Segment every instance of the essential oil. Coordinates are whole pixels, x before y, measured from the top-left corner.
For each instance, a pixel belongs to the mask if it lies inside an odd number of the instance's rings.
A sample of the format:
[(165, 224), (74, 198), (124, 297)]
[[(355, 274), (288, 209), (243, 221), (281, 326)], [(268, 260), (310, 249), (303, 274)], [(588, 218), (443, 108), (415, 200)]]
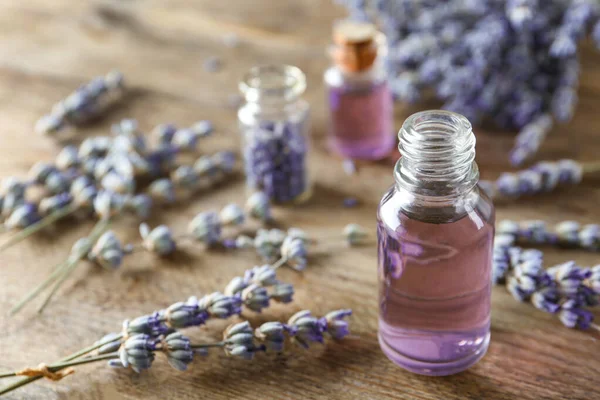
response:
[(448, 375), (463, 371), (478, 361), (486, 352), (490, 338), (491, 267), (494, 228), (494, 206), (477, 185), (479, 174), (475, 161), (475, 139), (469, 122), (460, 115), (444, 111), (427, 111), (408, 117), (399, 134), (401, 158), (396, 165), (395, 174), (396, 183), (383, 197), (378, 212), (379, 300), (379, 340), (383, 351), (393, 362), (410, 371), (427, 375)]
[(393, 132), (393, 103), (382, 58), (386, 50), (385, 37), (370, 23), (343, 21), (336, 24), (334, 31), (334, 44), (331, 53), (335, 65), (326, 71), (324, 78), (327, 92), (330, 117), (329, 144), (333, 151), (345, 157), (370, 160), (383, 158), (391, 152), (395, 143)]

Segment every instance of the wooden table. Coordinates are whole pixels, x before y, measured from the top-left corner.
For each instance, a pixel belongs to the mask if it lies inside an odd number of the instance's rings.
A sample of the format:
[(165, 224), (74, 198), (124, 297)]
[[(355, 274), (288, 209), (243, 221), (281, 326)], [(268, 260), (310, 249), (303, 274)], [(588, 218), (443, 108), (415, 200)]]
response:
[[(514, 301), (502, 287), (493, 289), (492, 342), (487, 356), (469, 371), (451, 377), (431, 378), (403, 372), (384, 357), (377, 344), (376, 255), (373, 246), (347, 250), (340, 242), (340, 230), (353, 221), (370, 228), (373, 234), (375, 210), (381, 195), (392, 182), (392, 161), (360, 166), (358, 176), (345, 176), (340, 161), (326, 152), (323, 142), (325, 121), (321, 74), (328, 64), (324, 49), (328, 43), (331, 21), (344, 13), (326, 0), (129, 1), (9, 0), (0, 3), (0, 169), (3, 175), (23, 176), (36, 160), (53, 160), (60, 146), (51, 139), (32, 134), (33, 124), (53, 103), (90, 78), (119, 67), (134, 91), (126, 106), (111, 114), (106, 120), (79, 133), (83, 135), (106, 134), (110, 124), (124, 117), (136, 117), (145, 130), (168, 120), (184, 126), (200, 119), (212, 119), (219, 132), (205, 143), (208, 150), (237, 148), (236, 116), (228, 101), (244, 71), (255, 64), (267, 62), (296, 64), (306, 72), (310, 81), (307, 96), (313, 106), (314, 144), (312, 163), (316, 181), (315, 195), (304, 207), (276, 209), (275, 216), (283, 225), (301, 227), (317, 239), (309, 269), (301, 275), (285, 270), (280, 278), (295, 284), (298, 292), (292, 305), (274, 307), (261, 315), (247, 315), (253, 323), (284, 318), (305, 307), (319, 314), (339, 307), (352, 307), (353, 337), (342, 343), (274, 356), (260, 355), (251, 364), (227, 358), (215, 351), (183, 374), (172, 369), (160, 358), (151, 370), (138, 376), (130, 371), (114, 371), (102, 365), (81, 366), (76, 374), (58, 383), (43, 380), (5, 396), (9, 399), (487, 399), (600, 399), (598, 334), (566, 329), (556, 318)], [(93, 342), (106, 333), (120, 329), (122, 319), (141, 315), (188, 297), (222, 289), (228, 280), (259, 262), (253, 255), (231, 255), (189, 246), (175, 258), (163, 262), (145, 253), (128, 259), (120, 271), (112, 273), (87, 264), (79, 268), (52, 305), (39, 317), (32, 306), (11, 320), (1, 313), (0, 372), (53, 361)], [(72, 243), (91, 229), (91, 222), (59, 225), (53, 233), (39, 236), (0, 255), (0, 306), (6, 311), (24, 291), (38, 283), (53, 265), (64, 259)], [(539, 154), (539, 159), (575, 158), (584, 161), (594, 160), (600, 150), (600, 86), (599, 55), (586, 51), (578, 111), (573, 123), (555, 128)], [(599, 221), (600, 190), (591, 183), (552, 195), (498, 206), (498, 218)], [(243, 179), (239, 179), (179, 207), (161, 212), (150, 223), (166, 223), (180, 231), (196, 212), (245, 200)], [(477, 130), (478, 158), (483, 177), (493, 178), (508, 168), (507, 157), (515, 133)], [(599, 262), (595, 254), (549, 251), (547, 259), (553, 264), (573, 258), (586, 266)], [(227, 323), (219, 320), (191, 333), (194, 339), (216, 340)], [(136, 224), (129, 219), (115, 225), (123, 240), (137, 241)], [(202, 69), (203, 61), (216, 54), (224, 61), (222, 70), (213, 74)], [(396, 129), (415, 108), (397, 104)], [(223, 47), (223, 37), (231, 32), (240, 37), (238, 48)], [(362, 205), (351, 210), (340, 206), (347, 195), (359, 198)]]

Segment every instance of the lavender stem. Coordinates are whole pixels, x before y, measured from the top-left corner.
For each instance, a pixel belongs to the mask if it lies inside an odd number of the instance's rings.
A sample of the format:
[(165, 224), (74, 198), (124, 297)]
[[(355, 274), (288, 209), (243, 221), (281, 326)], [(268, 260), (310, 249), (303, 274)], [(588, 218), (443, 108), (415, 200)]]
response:
[(70, 205), (51, 214), (32, 225), (31, 225), (17, 233), (13, 236), (6, 242), (0, 245), (0, 252), (3, 251), (12, 246), (19, 243), (28, 237), (57, 221), (60, 219), (69, 215), (76, 211), (78, 207), (74, 205)]

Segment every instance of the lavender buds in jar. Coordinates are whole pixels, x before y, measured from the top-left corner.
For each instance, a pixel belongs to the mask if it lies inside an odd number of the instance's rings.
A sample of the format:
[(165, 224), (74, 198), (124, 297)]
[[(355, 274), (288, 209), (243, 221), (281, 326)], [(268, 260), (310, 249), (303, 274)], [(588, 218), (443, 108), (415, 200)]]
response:
[(302, 71), (296, 67), (285, 65), (268, 65), (251, 68), (240, 84), (240, 89), (247, 102), (239, 109), (238, 116), (243, 137), (243, 150), (248, 190), (253, 191), (263, 191), (275, 202), (302, 202), (310, 196), (310, 185), (307, 168), (309, 105), (301, 97), (306, 87), (306, 79)]

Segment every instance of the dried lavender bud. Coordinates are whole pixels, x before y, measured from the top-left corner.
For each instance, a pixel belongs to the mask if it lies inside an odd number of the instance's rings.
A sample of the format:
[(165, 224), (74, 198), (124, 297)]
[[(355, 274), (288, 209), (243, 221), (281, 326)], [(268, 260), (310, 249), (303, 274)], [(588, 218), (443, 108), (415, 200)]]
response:
[(222, 151), (215, 153), (212, 157), (214, 164), (218, 167), (219, 171), (224, 172), (222, 173), (228, 174), (232, 173), (235, 167), (236, 156), (233, 152), (229, 151)]
[(271, 220), (271, 206), (269, 198), (265, 193), (261, 192), (256, 192), (247, 199), (245, 207), (250, 216), (257, 219), (267, 222)]
[(542, 114), (522, 128), (522, 130), (516, 138), (514, 147), (511, 152), (510, 157), (511, 163), (514, 165), (520, 165), (535, 154), (543, 141), (552, 127), (553, 123), (551, 115), (547, 114)]
[(213, 245), (219, 242), (221, 235), (221, 225), (218, 214), (212, 211), (202, 212), (195, 216), (188, 226), (188, 232), (196, 239), (203, 242), (208, 245)]
[(64, 129), (65, 125), (66, 125), (64, 120), (61, 115), (48, 114), (41, 117), (36, 123), (34, 129), (38, 133), (42, 134), (49, 133), (54, 133)]
[(576, 246), (579, 241), (579, 234), (580, 226), (577, 222), (573, 221), (564, 221), (556, 225), (555, 229), (557, 234), (558, 240), (563, 244), (570, 246)]
[(108, 269), (115, 269), (120, 266), (125, 253), (119, 239), (113, 231), (108, 231), (101, 235), (88, 254), (89, 259)]
[(279, 254), (280, 249), (286, 236), (284, 232), (278, 229), (265, 230), (265, 229), (258, 230), (254, 240), (254, 245), (259, 255), (268, 261), (276, 259)]
[(327, 328), (327, 321), (323, 319), (319, 319), (313, 316), (309, 310), (303, 310), (295, 314), (289, 319), (287, 324), (293, 328), (295, 332), (293, 339), (303, 347), (308, 348), (311, 342), (323, 343), (323, 332), (325, 332)]
[(70, 186), (70, 179), (63, 173), (58, 171), (54, 171), (49, 174), (44, 183), (44, 187), (52, 194), (57, 194), (65, 192), (69, 190)]
[(289, 228), (287, 232), (287, 237), (292, 238), (298, 239), (306, 243), (309, 241), (308, 235), (302, 230), (298, 228)]
[(203, 325), (209, 317), (209, 313), (204, 309), (199, 306), (199, 300), (195, 297), (191, 297), (185, 302), (179, 302), (172, 305), (164, 311), (166, 322), (169, 327), (176, 329)]
[(196, 135), (201, 138), (206, 137), (211, 135), (214, 130), (213, 124), (210, 121), (206, 120), (202, 120), (193, 124), (190, 128), (191, 131)]
[(245, 218), (244, 212), (242, 208), (236, 204), (232, 204), (225, 205), (219, 214), (219, 218), (222, 225), (226, 226), (227, 225), (243, 225)]
[(169, 331), (169, 327), (163, 322), (160, 313), (156, 312), (152, 314), (141, 316), (130, 321), (126, 319), (123, 323), (123, 331), (130, 335), (133, 334), (146, 334), (154, 337), (162, 335)]
[(143, 134), (139, 128), (138, 122), (134, 119), (122, 119), (118, 124), (114, 124), (110, 127), (113, 134), (122, 137), (117, 139), (127, 139), (131, 145), (130, 149), (137, 152), (141, 154), (145, 153), (148, 146), (147, 146), (145, 138)]
[(324, 319), (327, 323), (326, 332), (334, 339), (339, 340), (343, 338), (349, 334), (349, 327), (348, 322), (343, 320), (352, 314), (352, 310), (348, 309), (342, 309), (340, 310), (332, 311), (325, 315)]
[(358, 201), (357, 199), (352, 197), (348, 197), (343, 200), (343, 203), (344, 207), (351, 208), (352, 208), (358, 205)]
[[(30, 180), (35, 183), (41, 185), (45, 184), (47, 179), (50, 174), (57, 171), (57, 167), (47, 162), (39, 161), (32, 166), (29, 171), (28, 175)], [(3, 184), (2, 193), (6, 194), (6, 193), (14, 191), (18, 194), (22, 196), (24, 193), (24, 188), (20, 182), (20, 181), (13, 177), (8, 177), (3, 180)]]
[(198, 173), (190, 166), (186, 165), (182, 165), (175, 170), (171, 175), (171, 180), (176, 187), (180, 187), (189, 190), (194, 190), (198, 188), (200, 181), (200, 177)]
[(283, 324), (279, 322), (268, 322), (263, 324), (258, 328), (254, 332), (255, 338), (259, 340), (265, 347), (265, 349), (269, 351), (280, 352), (283, 350), (285, 339), (285, 332), (287, 332), (287, 327)]
[(288, 265), (297, 270), (301, 271), (305, 269), (307, 262), (307, 252), (304, 241), (301, 239), (287, 236), (284, 240), (280, 249), (281, 257), (285, 260)]
[(254, 241), (251, 237), (244, 235), (239, 235), (235, 240), (235, 247), (239, 249), (249, 249), (254, 247)]
[(254, 342), (253, 330), (248, 321), (245, 321), (228, 327), (224, 334), (225, 350), (226, 354), (232, 356), (248, 360), (252, 359), (257, 348)]
[(140, 334), (129, 337), (119, 351), (119, 358), (124, 368), (130, 367), (137, 373), (150, 368), (154, 359), (154, 353), (156, 349), (156, 341), (148, 335), (144, 334)]
[(92, 245), (91, 241), (88, 237), (85, 237), (78, 239), (73, 245), (71, 249), (70, 256), (76, 257), (77, 258), (81, 258), (85, 256), (88, 252), (90, 248)]
[(270, 297), (266, 289), (266, 288), (260, 286), (255, 284), (251, 284), (243, 290), (241, 292), (241, 298), (244, 305), (251, 310), (257, 312), (261, 312), (265, 308), (269, 307)]
[(172, 124), (166, 123), (168, 124), (161, 124), (157, 126), (153, 129), (152, 134), (157, 140), (160, 145), (171, 145), (174, 135), (177, 130), (176, 126)]
[(94, 210), (97, 215), (102, 219), (108, 219), (120, 213), (123, 208), (125, 204), (125, 199), (122, 195), (104, 190), (100, 190), (97, 194), (93, 202)]
[(106, 157), (112, 145), (112, 139), (108, 137), (104, 136), (98, 136), (94, 137), (84, 139), (79, 147), (79, 152), (78, 154), (80, 159), (83, 160), (91, 158), (96, 158), (100, 159)]
[(122, 341), (121, 338), (121, 334), (117, 333), (109, 333), (101, 338), (101, 339), (93, 344), (97, 344), (104, 343), (110, 340), (113, 340), (100, 347), (97, 351), (98, 355), (107, 354), (112, 353), (118, 351), (121, 346)]
[(62, 193), (57, 195), (49, 197), (44, 198), (39, 202), (38, 211), (40, 216), (45, 217), (51, 214), (59, 211), (70, 205), (73, 199), (73, 197), (68, 193)]
[(80, 165), (80, 161), (77, 147), (72, 145), (66, 145), (60, 152), (56, 158), (56, 167), (61, 170), (66, 171), (71, 169), (76, 168)]
[(184, 371), (187, 370), (187, 366), (193, 361), (194, 353), (189, 338), (178, 332), (173, 332), (164, 338), (164, 351), (167, 357), (169, 364), (174, 368), (180, 371)]
[(226, 319), (241, 312), (241, 300), (237, 297), (224, 295), (218, 292), (214, 292), (201, 298), (199, 301), (199, 308), (207, 311), (210, 316), (222, 319)]
[(531, 221), (525, 221), (521, 223), (521, 227), (519, 235), (523, 238), (529, 242), (537, 244), (544, 243), (547, 241), (549, 234), (548, 234), (545, 222), (540, 220), (535, 220)]
[(191, 129), (180, 129), (175, 132), (172, 140), (172, 144), (179, 150), (185, 152), (193, 152), (197, 150), (198, 139), (201, 136)]
[(2, 203), (2, 217), (7, 218), (19, 207), (25, 204), (25, 200), (23, 196), (19, 196), (14, 193), (9, 193), (4, 196)]
[(35, 205), (29, 203), (25, 203), (16, 207), (5, 222), (4, 225), (7, 229), (23, 229), (39, 221), (40, 217), (36, 209)]
[(306, 166), (306, 154), (308, 150), (306, 140), (304, 136), (305, 119), (295, 122), (264, 122), (257, 126), (247, 127), (245, 132), (246, 144), (244, 148), (245, 169), (248, 187), (257, 190), (264, 191), (269, 197), (278, 202), (287, 202), (298, 198), (308, 191), (308, 180)]
[(583, 175), (583, 170), (581, 164), (573, 160), (561, 160), (557, 162), (541, 162), (528, 169), (514, 173), (504, 173), (494, 182), (481, 181), (480, 184), (487, 185), (493, 187), (491, 194), (499, 194), (505, 197), (512, 197), (517, 198), (524, 195), (533, 195), (554, 190), (560, 185), (576, 185), (581, 182)]
[(242, 292), (245, 288), (249, 286), (250, 282), (246, 277), (234, 277), (227, 285), (224, 290), (224, 295), (232, 296)]
[(579, 234), (579, 242), (582, 247), (588, 249), (595, 251), (600, 250), (600, 225), (594, 224), (590, 224), (583, 226)]
[(249, 280), (254, 283), (260, 286), (265, 287), (276, 285), (279, 282), (276, 278), (276, 271), (269, 265), (261, 265), (253, 268), (250, 272)]
[(349, 224), (343, 229), (343, 234), (347, 241), (350, 246), (354, 246), (357, 245), (362, 244), (367, 237), (367, 233), (361, 225), (355, 224)]
[(600, 295), (600, 265), (597, 265), (591, 268), (591, 274), (589, 278), (589, 284), (591, 288), (592, 289), (593, 289), (595, 293)]
[(294, 289), (291, 284), (281, 283), (277, 283), (273, 286), (273, 290), (270, 295), (271, 299), (276, 302), (285, 304), (289, 303), (293, 301)]
[(173, 184), (171, 180), (166, 178), (162, 178), (154, 181), (148, 187), (147, 191), (151, 198), (158, 201), (162, 203), (171, 204), (176, 201), (175, 189)]
[(574, 261), (571, 261), (552, 267), (547, 270), (548, 274), (553, 277), (562, 293), (563, 293), (567, 296), (572, 296), (576, 295), (579, 289), (583, 285), (583, 281), (587, 279), (591, 276), (591, 270), (578, 267)]
[(593, 320), (593, 315), (589, 310), (585, 310), (576, 300), (570, 299), (561, 304), (561, 309), (559, 313), (559, 318), (564, 325), (569, 328), (576, 328), (585, 329), (589, 328)]
[(552, 313), (556, 313), (560, 308), (560, 303), (559, 305), (561, 299), (559, 291), (553, 287), (546, 287), (539, 290), (532, 294), (531, 299), (532, 304), (538, 309), (545, 312)]
[(152, 201), (151, 197), (145, 194), (139, 194), (132, 197), (126, 198), (123, 206), (124, 210), (130, 211), (134, 213), (138, 218), (143, 219), (147, 219), (150, 215), (152, 207)]
[(111, 171), (102, 177), (101, 184), (102, 188), (111, 192), (122, 194), (132, 194), (135, 190), (135, 182), (132, 178), (128, 178), (121, 175), (113, 171)]
[(176, 248), (176, 242), (174, 241), (172, 231), (165, 225), (161, 225), (150, 231), (150, 229), (146, 223), (141, 224), (139, 229), (143, 240), (143, 244), (144, 248), (161, 256), (168, 256), (175, 252)]

